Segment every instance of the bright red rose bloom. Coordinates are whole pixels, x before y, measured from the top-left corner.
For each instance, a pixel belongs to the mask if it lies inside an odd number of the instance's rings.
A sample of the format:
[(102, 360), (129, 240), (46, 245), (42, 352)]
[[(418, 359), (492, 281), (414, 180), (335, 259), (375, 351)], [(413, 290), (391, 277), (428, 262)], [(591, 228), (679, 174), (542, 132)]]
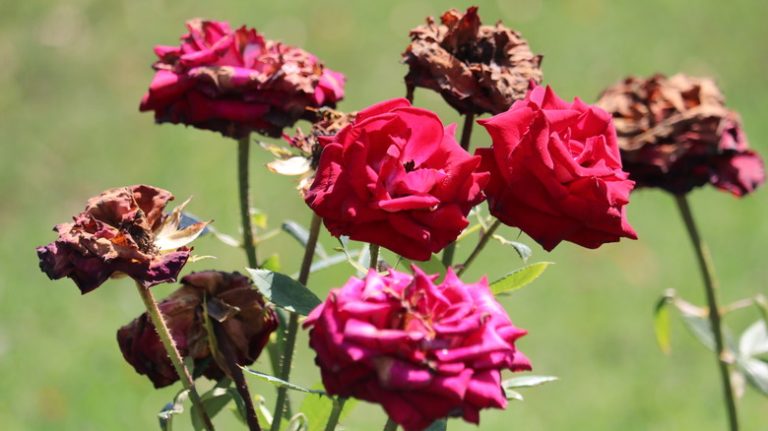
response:
[(140, 111), (154, 111), (157, 122), (181, 123), (220, 132), (226, 136), (241, 137), (252, 131), (279, 137), (282, 130), (304, 116), (306, 107), (334, 106), (344, 95), (344, 75), (326, 68), (315, 56), (301, 49), (266, 39), (255, 30), (242, 27), (233, 31), (226, 22), (197, 20), (187, 21), (189, 33), (182, 36), (180, 47), (156, 46), (155, 52), (159, 60), (153, 65), (156, 72), (148, 93), (142, 98)]
[(394, 99), (373, 106), (359, 112), (353, 122), (333, 137), (321, 137), (322, 152), (314, 181), (305, 195), (306, 202), (322, 219), (333, 236), (347, 235), (352, 239), (381, 245), (409, 259), (428, 260), (431, 254), (439, 251), (455, 239), (468, 224), (466, 217), (470, 209), (484, 199), (482, 189), (488, 179), (488, 174), (474, 172), (481, 160), (464, 151), (454, 138), (455, 126), (445, 127), (433, 112), (411, 106), (406, 99)]
[(394, 271), (382, 276), (371, 269), (363, 281), (353, 277), (341, 288), (332, 290), (325, 302), (312, 311), (304, 325), (310, 328), (310, 345), (316, 352), (316, 363), (320, 367), (323, 383), (328, 393), (345, 397), (353, 397), (381, 404), (390, 418), (408, 431), (422, 430), (438, 419), (450, 416), (461, 416), (468, 422), (479, 423), (479, 411), (484, 408), (506, 408), (507, 402), (501, 386), (500, 370), (531, 370), (529, 360), (515, 348), (515, 341), (527, 333), (513, 325), (508, 316), (492, 295), (485, 278), (475, 284), (463, 284), (449, 267), (444, 283), (435, 285), (435, 276), (428, 276), (414, 266), (415, 276)]
[(634, 184), (623, 170), (614, 128), (610, 115), (598, 108), (585, 104), (577, 98), (570, 104), (562, 100), (548, 87), (537, 86), (531, 90), (525, 99), (517, 102), (506, 112), (480, 122), (490, 134), (493, 142), (492, 148), (476, 150), (483, 159), (483, 168), (491, 172), (491, 179), (485, 191), (491, 213), (505, 224), (520, 228), (547, 250), (551, 250), (564, 239), (589, 248), (596, 248), (605, 243), (618, 241), (622, 237), (636, 239), (636, 234), (626, 219), (625, 207)]

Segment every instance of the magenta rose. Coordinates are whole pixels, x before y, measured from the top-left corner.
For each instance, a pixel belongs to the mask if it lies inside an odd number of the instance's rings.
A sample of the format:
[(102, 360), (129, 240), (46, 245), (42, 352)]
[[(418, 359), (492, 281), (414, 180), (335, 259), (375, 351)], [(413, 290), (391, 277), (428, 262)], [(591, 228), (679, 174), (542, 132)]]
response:
[(72, 223), (57, 224), (54, 229), (58, 234), (57, 240), (37, 249), (41, 269), (50, 279), (71, 278), (84, 294), (98, 287), (114, 274), (126, 274), (145, 287), (174, 281), (190, 256), (191, 248), (185, 246), (201, 234), (207, 223), (199, 222), (180, 230), (181, 212), (186, 202), (178, 207), (170, 214), (164, 214), (165, 205), (173, 199), (173, 195), (165, 190), (146, 185), (136, 185), (108, 190), (89, 200), (84, 211), (74, 217)]
[(414, 276), (392, 270), (385, 276), (371, 270), (363, 280), (352, 278), (341, 288), (332, 290), (325, 302), (312, 311), (303, 326), (311, 328), (309, 335), (310, 345), (316, 352), (316, 363), (320, 367), (323, 383), (328, 393), (345, 397), (353, 397), (381, 404), (390, 418), (408, 431), (422, 430), (438, 419), (450, 416), (460, 416), (471, 423), (479, 423), (479, 410), (486, 408), (506, 408), (507, 402), (501, 386), (500, 370), (531, 370), (529, 360), (515, 348), (515, 341), (527, 333), (513, 325), (508, 316), (492, 295), (485, 278), (474, 284), (463, 284), (449, 267), (444, 283), (434, 284), (435, 276), (428, 276), (414, 266)]
[(551, 250), (563, 240), (573, 242), (588, 248), (596, 248), (605, 243), (618, 241), (622, 237), (636, 239), (636, 234), (626, 219), (626, 206), (634, 183), (623, 170), (614, 128), (610, 115), (598, 108), (586, 104), (577, 98), (571, 103), (564, 102), (548, 87), (535, 86), (523, 100), (517, 102), (506, 112), (480, 122), (489, 132), (493, 143), (491, 148), (479, 149), (475, 153), (483, 157), (483, 168), (490, 172), (491, 178), (485, 191), (491, 213), (505, 224), (520, 228), (547, 250)]
[[(195, 365), (195, 374), (201, 374), (214, 380), (230, 374), (227, 370), (230, 364), (219, 364), (210, 349), (208, 332), (206, 328), (204, 310), (207, 309), (209, 322), (215, 334), (217, 346), (220, 352), (227, 352), (238, 365), (251, 365), (259, 356), (278, 324), (276, 313), (266, 306), (262, 295), (253, 287), (249, 278), (237, 273), (227, 273), (215, 271), (203, 271), (184, 276), (181, 281), (182, 286), (158, 304), (181, 356), (191, 358)], [(117, 339), (124, 358), (138, 373), (147, 375), (156, 388), (168, 386), (179, 379), (149, 317), (146, 312), (118, 330)], [(205, 300), (208, 307), (202, 307)]]
[(411, 106), (406, 99), (394, 99), (377, 104), (359, 112), (351, 124), (332, 137), (321, 137), (322, 152), (314, 181), (305, 195), (306, 202), (322, 219), (333, 236), (347, 235), (352, 239), (381, 245), (409, 259), (426, 260), (452, 242), (468, 224), (466, 217), (470, 209), (484, 199), (482, 189), (488, 179), (488, 174), (474, 172), (481, 160), (464, 151), (454, 138), (455, 126), (444, 127), (437, 115), (429, 111)]
[(344, 75), (326, 68), (315, 56), (301, 49), (266, 39), (255, 30), (242, 27), (233, 31), (226, 22), (195, 19), (187, 22), (189, 33), (182, 36), (180, 46), (156, 46), (155, 50), (158, 60), (153, 66), (156, 72), (148, 93), (142, 98), (140, 111), (154, 111), (157, 122), (181, 123), (220, 132), (226, 136), (239, 138), (253, 130), (271, 136), (280, 136), (282, 129), (291, 125), (305, 114), (305, 109), (309, 107), (334, 106), (344, 95)]

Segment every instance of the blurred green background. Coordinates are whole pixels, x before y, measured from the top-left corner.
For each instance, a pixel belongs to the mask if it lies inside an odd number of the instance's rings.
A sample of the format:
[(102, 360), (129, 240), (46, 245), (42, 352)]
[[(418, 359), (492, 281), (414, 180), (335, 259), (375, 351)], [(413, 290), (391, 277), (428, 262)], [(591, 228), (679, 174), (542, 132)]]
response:
[[(87, 198), (109, 187), (143, 182), (169, 189), (179, 198), (195, 197), (189, 209), (203, 218), (214, 218), (217, 229), (237, 235), (235, 144), (213, 133), (169, 125), (155, 126), (151, 115), (138, 113), (138, 102), (152, 78), (153, 45), (176, 43), (188, 18), (199, 16), (252, 25), (271, 37), (304, 47), (348, 76), (347, 97), (340, 108), (353, 111), (377, 101), (405, 94), (399, 55), (408, 43), (407, 30), (450, 7), (464, 8), (470, 4), (460, 1), (293, 1), (25, 0), (0, 4), (0, 229), (0, 427), (4, 430), (156, 430), (156, 413), (178, 389), (157, 390), (122, 361), (114, 331), (143, 310), (131, 282), (119, 279), (83, 297), (70, 281), (51, 282), (38, 270), (34, 247), (55, 239), (50, 229), (82, 209)], [(531, 332), (518, 345), (532, 360), (537, 373), (560, 376), (561, 381), (525, 391), (526, 401), (483, 413), (481, 429), (558, 430), (724, 430), (725, 420), (714, 360), (674, 318), (672, 355), (664, 356), (655, 345), (651, 319), (653, 304), (666, 288), (675, 288), (692, 302), (703, 303), (700, 279), (672, 198), (657, 190), (634, 193), (628, 214), (641, 239), (606, 245), (594, 251), (563, 243), (551, 255), (534, 246), (534, 259), (557, 262), (529, 288), (503, 300), (515, 323)], [(500, 0), (475, 2), (486, 24), (499, 20), (523, 32), (535, 52), (544, 54), (544, 78), (561, 96), (594, 102), (601, 89), (627, 74), (676, 73), (715, 75), (732, 108), (741, 111), (751, 144), (768, 156), (768, 25), (768, 3), (755, 0), (710, 1)], [(708, 188), (692, 193), (692, 205), (717, 262), (723, 303), (768, 290), (766, 248), (768, 205), (765, 189), (741, 200)], [(268, 210), (274, 227), (286, 216), (308, 225), (310, 214), (295, 192), (292, 178), (271, 176), (263, 167), (268, 155), (254, 149), (254, 205)], [(220, 257), (188, 265), (186, 271), (207, 269), (242, 270), (245, 256), (208, 236), (196, 242), (196, 253)], [(486, 272), (493, 279), (522, 264), (512, 250), (493, 244), (465, 279), (474, 280)], [(739, 402), (744, 430), (768, 430), (768, 401), (751, 390)], [(261, 246), (262, 257), (278, 252), (285, 272), (295, 272), (302, 249), (283, 234)], [(377, 407), (360, 404), (345, 423), (352, 430), (380, 429), (386, 419)], [(304, 337), (294, 372), (295, 381), (310, 386), (319, 379)], [(350, 275), (349, 266), (314, 274), (311, 285), (321, 295)], [(458, 118), (437, 96), (420, 90), (415, 103), (438, 111), (448, 123)], [(757, 316), (751, 309), (727, 319), (739, 331)], [(226, 411), (217, 420), (220, 429), (239, 429)], [(476, 128), (473, 145), (489, 144), (481, 130)], [(273, 405), (272, 389), (255, 385)], [(450, 430), (474, 428), (451, 420)], [(328, 249), (336, 244), (324, 231), (322, 240)], [(473, 242), (467, 241), (458, 251), (461, 258)], [(158, 286), (157, 295), (166, 295), (172, 287)], [(505, 227), (501, 233), (513, 238), (517, 232)], [(265, 360), (254, 366), (267, 371)]]

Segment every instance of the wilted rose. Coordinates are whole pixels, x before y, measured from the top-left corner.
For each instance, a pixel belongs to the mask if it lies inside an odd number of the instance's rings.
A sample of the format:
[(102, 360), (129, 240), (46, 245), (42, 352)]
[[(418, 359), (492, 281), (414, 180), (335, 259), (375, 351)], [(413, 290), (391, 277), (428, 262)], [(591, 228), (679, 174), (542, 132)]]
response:
[(622, 237), (636, 239), (636, 235), (626, 219), (626, 206), (634, 183), (623, 170), (610, 115), (598, 108), (588, 105), (577, 99), (572, 104), (559, 99), (551, 89), (538, 86), (532, 89), (525, 100), (518, 101), (506, 112), (480, 122), (490, 134), (493, 142), (492, 148), (476, 150), (483, 159), (483, 168), (491, 172), (491, 179), (485, 191), (491, 213), (504, 223), (521, 229), (549, 251), (564, 239), (589, 248), (596, 248), (604, 243), (617, 241)]
[(412, 41), (403, 55), (404, 62), (410, 67), (405, 79), (410, 92), (415, 87), (423, 87), (439, 92), (450, 105), (461, 113), (481, 114), (486, 112), (497, 114), (509, 108), (515, 100), (521, 99), (525, 96), (530, 80), (540, 84), (542, 77), (540, 66), (542, 57), (532, 53), (526, 40), (518, 33), (498, 23), (494, 26), (482, 25), (476, 7), (469, 7), (464, 15), (453, 8), (441, 16), (441, 25), (436, 24), (431, 17), (427, 19), (427, 24), (411, 29), (410, 36)]
[(676, 194), (683, 194), (708, 183), (739, 196), (749, 193), (766, 180), (762, 158), (749, 148), (738, 114), (726, 108), (722, 94), (712, 79), (691, 77), (681, 74), (668, 77), (658, 74), (646, 79), (629, 77), (604, 91), (597, 104), (613, 115), (625, 168), (640, 187), (658, 187)]
[[(250, 365), (256, 360), (278, 324), (275, 311), (265, 306), (263, 297), (251, 284), (250, 279), (237, 273), (227, 273), (215, 271), (203, 271), (184, 276), (181, 281), (182, 286), (158, 304), (167, 325), (181, 355), (193, 359), (195, 364), (195, 374), (217, 380), (227, 374), (228, 365), (211, 350), (209, 333), (206, 328), (206, 318), (215, 334), (217, 350), (231, 352), (237, 365)], [(147, 375), (156, 388), (167, 386), (177, 381), (178, 377), (147, 313), (143, 314), (118, 330), (117, 339), (124, 357), (139, 374)]]
[(466, 216), (471, 208), (483, 200), (482, 188), (487, 180), (487, 175), (474, 172), (481, 161), (461, 148), (454, 138), (455, 126), (445, 127), (433, 112), (411, 106), (405, 99), (395, 99), (377, 104), (359, 112), (353, 122), (333, 137), (319, 137), (323, 149), (314, 181), (305, 195), (306, 202), (322, 219), (333, 236), (347, 235), (352, 239), (381, 245), (409, 259), (426, 260), (454, 240), (468, 224)]
[(515, 348), (514, 342), (526, 333), (513, 325), (508, 316), (492, 295), (485, 278), (475, 284), (464, 284), (449, 268), (444, 282), (438, 285), (434, 283), (436, 276), (428, 276), (414, 266), (415, 276), (394, 271), (382, 276), (371, 270), (363, 280), (352, 278), (341, 289), (332, 289), (325, 302), (312, 311), (304, 325), (310, 328), (310, 345), (316, 352), (316, 363), (320, 367), (323, 383), (328, 393), (345, 397), (353, 397), (381, 404), (391, 419), (408, 431), (423, 430), (435, 420), (449, 416), (461, 416), (468, 422), (479, 423), (479, 410), (486, 408), (505, 408), (507, 403), (501, 385), (500, 372), (504, 369), (518, 371), (531, 369), (528, 359)]
[(199, 222), (179, 230), (182, 210), (187, 202), (179, 206), (170, 214), (163, 214), (167, 202), (173, 200), (171, 193), (165, 190), (145, 185), (135, 185), (108, 190), (90, 199), (84, 211), (73, 217), (73, 222), (58, 224), (54, 229), (58, 234), (58, 239), (46, 246), (37, 248), (41, 269), (52, 279), (71, 278), (84, 294), (95, 289), (114, 274), (126, 274), (145, 287), (149, 287), (161, 283), (174, 281), (189, 258), (191, 249), (185, 246), (202, 233), (207, 223)]
[(291, 125), (305, 114), (305, 109), (309, 107), (334, 106), (344, 95), (344, 75), (326, 68), (315, 56), (301, 49), (266, 39), (255, 30), (242, 27), (233, 31), (226, 22), (195, 19), (187, 22), (189, 33), (182, 36), (180, 47), (156, 46), (155, 52), (159, 60), (153, 66), (156, 72), (148, 93), (142, 98), (140, 111), (154, 111), (157, 122), (181, 123), (220, 132), (226, 136), (238, 138), (254, 131), (272, 136), (280, 136), (284, 127)]

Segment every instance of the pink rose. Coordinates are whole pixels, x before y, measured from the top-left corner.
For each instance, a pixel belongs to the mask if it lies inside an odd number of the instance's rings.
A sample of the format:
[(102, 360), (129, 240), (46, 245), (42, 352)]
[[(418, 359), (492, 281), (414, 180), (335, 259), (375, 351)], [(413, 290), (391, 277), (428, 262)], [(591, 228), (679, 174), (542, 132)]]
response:
[(611, 117), (605, 112), (578, 99), (571, 103), (564, 102), (548, 87), (535, 86), (523, 100), (517, 102), (506, 112), (480, 122), (490, 134), (493, 142), (492, 148), (476, 150), (483, 159), (483, 168), (492, 173), (486, 192), (491, 213), (505, 224), (520, 228), (547, 250), (551, 250), (564, 239), (589, 248), (596, 248), (605, 243), (618, 241), (622, 237), (636, 239), (636, 234), (626, 219), (626, 206), (634, 183), (623, 170)]
[[(239, 274), (214, 271), (203, 271), (184, 276), (181, 281), (182, 286), (158, 304), (181, 355), (193, 359), (196, 367), (195, 372), (212, 379), (219, 379), (227, 374), (228, 364), (218, 364), (210, 350), (208, 332), (205, 327), (203, 301), (207, 301), (208, 318), (216, 337), (217, 348), (222, 352), (230, 352), (237, 365), (249, 365), (257, 359), (278, 324), (276, 313), (266, 306), (263, 297), (252, 285), (249, 278)], [(139, 374), (146, 374), (156, 388), (168, 386), (179, 379), (149, 317), (146, 312), (118, 330), (117, 339), (124, 357)]]
[(108, 190), (89, 200), (85, 210), (73, 218), (73, 223), (62, 223), (53, 228), (58, 234), (57, 240), (43, 247), (37, 247), (41, 270), (52, 279), (71, 278), (84, 294), (98, 287), (115, 273), (127, 274), (143, 286), (148, 287), (161, 283), (174, 281), (190, 256), (191, 249), (187, 245), (201, 233), (207, 223), (200, 222), (179, 231), (181, 204), (170, 216), (163, 213), (166, 204), (173, 199), (173, 195), (165, 190), (145, 185), (136, 185)]
[(312, 311), (304, 325), (310, 328), (310, 345), (316, 352), (316, 362), (320, 368), (324, 386), (330, 394), (361, 399), (381, 404), (389, 416), (407, 431), (423, 430), (435, 420), (449, 416), (461, 416), (467, 421), (479, 424), (479, 411), (484, 408), (505, 408), (507, 402), (501, 387), (500, 372), (504, 369), (515, 371), (531, 369), (528, 359), (514, 347), (514, 342), (527, 332), (516, 328), (491, 293), (485, 278), (475, 284), (463, 284), (449, 267), (444, 283), (434, 285), (435, 276), (428, 276), (414, 266), (415, 276), (392, 270), (384, 276), (370, 270), (364, 280), (352, 278), (341, 288), (332, 290), (325, 302)]
[(468, 224), (466, 216), (471, 208), (483, 200), (482, 188), (487, 181), (487, 174), (474, 172), (481, 160), (464, 151), (454, 139), (455, 126), (445, 127), (433, 112), (411, 106), (405, 99), (393, 99), (370, 107), (358, 113), (352, 123), (332, 137), (319, 137), (323, 148), (314, 181), (305, 195), (306, 202), (322, 219), (333, 236), (347, 235), (352, 239), (381, 245), (409, 259), (426, 260), (454, 240)]
[(189, 33), (183, 36), (180, 47), (156, 46), (155, 52), (159, 60), (153, 65), (156, 72), (148, 93), (142, 98), (140, 111), (154, 111), (157, 122), (181, 123), (220, 132), (226, 136), (241, 137), (253, 130), (271, 136), (280, 136), (282, 129), (291, 125), (304, 115), (307, 107), (333, 106), (344, 97), (344, 75), (326, 68), (315, 56), (301, 49), (266, 39), (255, 30), (242, 27), (233, 31), (226, 22), (195, 19), (187, 22)]

